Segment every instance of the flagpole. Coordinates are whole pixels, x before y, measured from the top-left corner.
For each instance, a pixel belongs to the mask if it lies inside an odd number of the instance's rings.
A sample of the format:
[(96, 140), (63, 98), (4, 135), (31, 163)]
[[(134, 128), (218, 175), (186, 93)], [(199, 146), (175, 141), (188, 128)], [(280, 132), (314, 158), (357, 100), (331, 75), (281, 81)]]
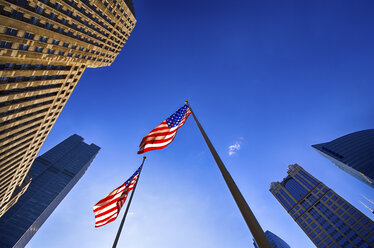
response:
[(138, 183), (140, 178), (140, 176), (144, 162), (146, 158), (146, 156), (144, 156), (143, 159), (141, 166), (141, 168), (139, 172), (138, 178), (135, 184), (134, 188), (132, 192), (128, 203), (124, 214), (119, 227), (118, 230), (116, 237), (113, 244), (112, 248), (116, 248), (117, 246), (118, 241), (122, 230), (123, 225), (125, 221), (129, 208), (130, 205)]
[(185, 101), (189, 108), (197, 125), (215, 160), (226, 183), (245, 221), (256, 242), (260, 248), (270, 248), (269, 243), (260, 225), (248, 205), (233, 179), (223, 163), (201, 125), (197, 119), (194, 113), (187, 100)]

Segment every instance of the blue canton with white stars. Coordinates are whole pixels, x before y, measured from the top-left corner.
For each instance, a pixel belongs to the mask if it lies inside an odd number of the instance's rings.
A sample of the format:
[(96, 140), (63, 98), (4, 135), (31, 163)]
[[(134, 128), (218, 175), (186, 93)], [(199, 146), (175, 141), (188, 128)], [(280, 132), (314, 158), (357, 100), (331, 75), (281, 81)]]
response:
[(177, 127), (185, 116), (187, 111), (188, 107), (189, 106), (185, 105), (178, 110), (172, 115), (166, 119), (167, 124), (169, 128)]
[(132, 181), (134, 177), (138, 175), (140, 173), (141, 167), (139, 167), (135, 173), (125, 182), (125, 186), (126, 186)]

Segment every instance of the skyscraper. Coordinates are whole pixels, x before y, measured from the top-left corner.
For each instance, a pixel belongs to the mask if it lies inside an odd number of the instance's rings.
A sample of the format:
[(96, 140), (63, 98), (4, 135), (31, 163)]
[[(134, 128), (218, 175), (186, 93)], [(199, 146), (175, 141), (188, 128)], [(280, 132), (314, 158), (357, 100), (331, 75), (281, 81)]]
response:
[(24, 247), (67, 194), (83, 175), (93, 160), (100, 148), (93, 144), (89, 145), (83, 142), (83, 138), (77, 135), (73, 135), (68, 138), (53, 148), (37, 158), (35, 160), (30, 170), (31, 175), (33, 179), (27, 191), (20, 197), (19, 201), (0, 218), (0, 248), (11, 247)]
[(346, 201), (340, 196), (308, 173), (298, 164), (288, 166), (288, 176), (280, 182), (275, 182), (271, 183), (270, 191), (302, 229), (316, 246), (321, 248), (330, 247), (356, 247), (365, 248), (374, 247), (374, 222)]
[[(271, 248), (290, 248), (290, 246), (283, 240), (279, 237), (273, 233), (269, 231), (266, 231), (265, 234), (266, 237), (269, 242)], [(255, 248), (259, 248), (256, 242), (254, 240), (253, 244)]]
[(111, 65), (123, 47), (134, 27), (136, 22), (132, 0), (0, 0), (0, 151), (0, 217), (4, 214), (18, 199), (25, 191), (30, 183), (30, 179), (26, 176), (32, 163), (65, 104), (86, 68), (93, 68)]
[(340, 168), (363, 182), (374, 188), (374, 129), (365, 130), (356, 132), (341, 137), (329, 142), (313, 145), (311, 146), (314, 148), (321, 154), (329, 159)]

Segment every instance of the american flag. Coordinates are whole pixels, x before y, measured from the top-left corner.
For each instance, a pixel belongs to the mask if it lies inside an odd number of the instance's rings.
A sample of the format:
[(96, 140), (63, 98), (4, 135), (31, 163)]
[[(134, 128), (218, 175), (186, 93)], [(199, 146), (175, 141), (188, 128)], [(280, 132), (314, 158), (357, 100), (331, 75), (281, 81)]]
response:
[(138, 155), (148, 151), (154, 150), (161, 149), (165, 147), (171, 143), (176, 135), (178, 129), (183, 126), (191, 112), (188, 106), (184, 105), (172, 115), (155, 128), (148, 134), (143, 138), (139, 146)]
[(104, 198), (97, 203), (93, 208), (93, 210), (95, 217), (95, 227), (99, 227), (111, 222), (115, 220), (119, 213), (121, 208), (124, 204), (129, 193), (134, 187), (139, 176), (140, 171), (141, 169), (141, 165), (138, 170), (122, 185), (114, 190)]

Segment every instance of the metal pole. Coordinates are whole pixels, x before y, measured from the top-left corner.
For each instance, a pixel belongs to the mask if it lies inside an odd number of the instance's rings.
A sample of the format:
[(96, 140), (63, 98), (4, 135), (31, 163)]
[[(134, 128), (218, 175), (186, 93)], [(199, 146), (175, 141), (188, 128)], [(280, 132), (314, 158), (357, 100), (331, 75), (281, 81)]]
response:
[(187, 100), (186, 99), (186, 103), (190, 109), (195, 121), (215, 160), (226, 183), (245, 221), (256, 242), (260, 248), (270, 248), (268, 241), (260, 225), (254, 215), (237, 186), (234, 180), (233, 180), (212, 144), (201, 125), (197, 119)]
[(130, 205), (138, 183), (140, 178), (140, 176), (144, 162), (146, 158), (144, 155), (143, 160), (141, 165), (141, 169), (139, 173), (138, 178), (135, 185), (130, 197), (129, 201), (127, 205), (126, 209), (120, 224), (116, 237), (114, 242), (112, 248), (116, 248), (117, 246), (118, 241), (122, 230), (123, 225), (125, 221), (129, 208)]

